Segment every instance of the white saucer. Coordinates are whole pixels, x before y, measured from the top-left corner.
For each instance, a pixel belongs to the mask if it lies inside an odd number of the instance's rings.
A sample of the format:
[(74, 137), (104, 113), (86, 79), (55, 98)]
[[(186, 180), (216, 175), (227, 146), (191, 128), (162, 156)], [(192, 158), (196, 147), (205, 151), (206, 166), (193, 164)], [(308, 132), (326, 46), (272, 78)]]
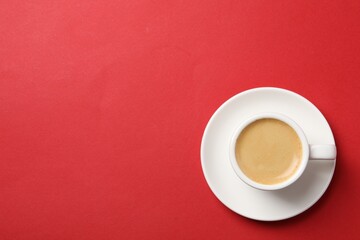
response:
[(277, 112), (285, 114), (297, 122), (304, 131), (310, 144), (335, 144), (333, 135), (328, 123), (321, 113), (313, 104), (303, 97), (293, 92), (278, 88), (256, 88), (241, 93), (228, 100), (216, 111), (207, 124), (201, 143), (201, 162), (204, 175), (209, 186), (218, 199), (229, 208), (240, 215), (256, 220), (269, 221), (283, 220), (297, 215), (305, 211), (318, 201), (330, 184), (335, 168), (335, 160), (324, 160), (310, 161), (303, 175), (293, 184), (285, 189), (274, 191), (267, 191), (257, 190), (247, 185), (240, 180), (232, 169), (229, 157), (229, 145), (232, 134), (241, 121), (255, 114), (263, 112)]

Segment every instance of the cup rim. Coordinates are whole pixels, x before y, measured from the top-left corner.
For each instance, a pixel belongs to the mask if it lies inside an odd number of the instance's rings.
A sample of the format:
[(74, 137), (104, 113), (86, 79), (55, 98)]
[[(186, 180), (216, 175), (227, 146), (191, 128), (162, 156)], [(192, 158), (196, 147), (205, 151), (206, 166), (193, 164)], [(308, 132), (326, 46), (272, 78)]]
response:
[[(286, 187), (290, 185), (296, 181), (303, 173), (307, 165), (309, 158), (309, 144), (305, 135), (303, 131), (299, 125), (293, 120), (287, 116), (283, 114), (272, 112), (266, 112), (262, 113), (259, 113), (248, 118), (239, 125), (236, 129), (231, 139), (230, 146), (230, 159), (232, 167), (238, 177), (245, 183), (250, 186), (260, 190), (278, 190)], [(247, 126), (256, 121), (261, 119), (265, 119), (267, 118), (276, 119), (284, 122), (293, 128), (300, 140), (302, 145), (302, 156), (301, 160), (300, 165), (297, 170), (290, 178), (283, 182), (269, 185), (256, 182), (247, 177), (245, 173), (241, 170), (237, 163), (235, 153), (236, 141), (241, 133)]]

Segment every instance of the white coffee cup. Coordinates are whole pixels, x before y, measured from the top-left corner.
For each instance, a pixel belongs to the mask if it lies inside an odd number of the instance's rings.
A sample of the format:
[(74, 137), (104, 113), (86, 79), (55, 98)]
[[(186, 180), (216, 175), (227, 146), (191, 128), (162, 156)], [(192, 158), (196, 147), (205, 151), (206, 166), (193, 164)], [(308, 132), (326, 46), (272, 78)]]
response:
[[(334, 160), (336, 157), (336, 146), (332, 144), (325, 144), (315, 145), (309, 144), (303, 131), (299, 125), (293, 120), (286, 116), (282, 114), (276, 113), (270, 113), (269, 112), (255, 115), (247, 119), (243, 122), (240, 125), (235, 131), (231, 139), (229, 151), (230, 159), (233, 169), (238, 177), (244, 182), (250, 186), (262, 190), (276, 190), (284, 188), (290, 185), (296, 181), (303, 173), (307, 165), (309, 160)], [(301, 142), (302, 148), (302, 158), (298, 167), (295, 173), (291, 177), (284, 181), (276, 184), (267, 185), (256, 182), (251, 179), (242, 171), (237, 162), (235, 154), (236, 142), (238, 138), (244, 129), (249, 125), (255, 121), (266, 118), (277, 119), (289, 125), (295, 131)]]

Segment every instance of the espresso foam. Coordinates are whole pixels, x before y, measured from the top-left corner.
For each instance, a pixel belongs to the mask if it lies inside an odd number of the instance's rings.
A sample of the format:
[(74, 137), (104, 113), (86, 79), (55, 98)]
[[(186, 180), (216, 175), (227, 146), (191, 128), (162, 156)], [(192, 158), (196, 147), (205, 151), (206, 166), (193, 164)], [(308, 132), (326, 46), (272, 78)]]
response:
[(254, 181), (259, 183), (268, 185), (277, 184), (285, 181), (291, 177), (297, 170), (300, 164), (302, 157), (302, 147), (300, 139), (292, 127), (285, 123), (276, 119), (268, 118), (264, 118), (256, 121), (247, 126), (241, 133), (236, 142), (235, 152), (237, 163), (246, 176)]

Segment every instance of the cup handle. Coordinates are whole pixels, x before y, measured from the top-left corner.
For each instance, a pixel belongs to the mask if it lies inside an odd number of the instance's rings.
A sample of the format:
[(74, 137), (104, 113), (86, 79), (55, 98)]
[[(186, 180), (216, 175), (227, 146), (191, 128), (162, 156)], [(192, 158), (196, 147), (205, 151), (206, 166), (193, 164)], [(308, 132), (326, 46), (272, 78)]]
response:
[(335, 159), (337, 154), (336, 147), (335, 145), (331, 144), (318, 145), (314, 145), (310, 144), (309, 147), (310, 152), (309, 159), (312, 160), (333, 160)]

